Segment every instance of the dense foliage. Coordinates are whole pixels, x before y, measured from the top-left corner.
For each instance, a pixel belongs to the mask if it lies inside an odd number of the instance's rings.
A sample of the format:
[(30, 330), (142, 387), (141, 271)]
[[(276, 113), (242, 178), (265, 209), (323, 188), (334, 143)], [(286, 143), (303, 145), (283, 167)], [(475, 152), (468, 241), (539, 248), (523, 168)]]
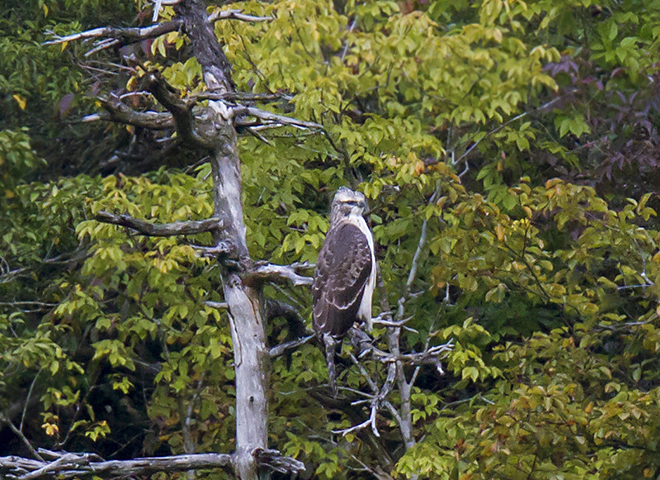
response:
[[(382, 277), (375, 311), (400, 302), (423, 231), (426, 237), (405, 311), (403, 342), (412, 351), (453, 339), (455, 348), (444, 362), (444, 375), (430, 367), (420, 369), (412, 395), (415, 445), (406, 449), (390, 411), (381, 411), (378, 439), (367, 430), (342, 436), (334, 431), (362, 422), (366, 413), (348, 397), (330, 404), (317, 390), (327, 379), (322, 350), (311, 342), (272, 362), (271, 445), (307, 463), (309, 478), (365, 478), (381, 475), (460, 479), (521, 478), (656, 478), (660, 472), (659, 296), (660, 264), (657, 221), (660, 6), (652, 0), (572, 0), (386, 1), (233, 2), (226, 7), (274, 19), (264, 22), (217, 21), (216, 34), (224, 42), (239, 91), (281, 93), (289, 98), (270, 106), (274, 111), (323, 124), (325, 133), (289, 128), (242, 136), (240, 144), (248, 241), (252, 258), (282, 263), (314, 260), (328, 228), (328, 200), (338, 185), (356, 186), (368, 196)], [(161, 164), (139, 162), (148, 154), (135, 143), (157, 148), (162, 138), (139, 129), (102, 125), (118, 141), (108, 143), (101, 131), (77, 122), (100, 92), (137, 92), (146, 68), (159, 68), (171, 84), (189, 94), (203, 90), (199, 67), (182, 35), (174, 32), (133, 49), (142, 66), (109, 73), (121, 61), (111, 52), (100, 52), (97, 63), (84, 63), (85, 43), (41, 46), (48, 28), (61, 35), (103, 25), (148, 25), (152, 6), (142, 2), (36, 1), (4, 4), (0, 45), (0, 196), (0, 421), (0, 454), (29, 454), (9, 422), (35, 446), (97, 452), (108, 459), (183, 452), (186, 441), (196, 451), (232, 451), (234, 438), (232, 345), (226, 314), (204, 303), (222, 302), (218, 265), (197, 255), (193, 246), (209, 242), (205, 236), (153, 239), (89, 219), (101, 209), (161, 222), (206, 218), (212, 213), (210, 167), (193, 157), (180, 169), (182, 152), (165, 150)], [(271, 285), (264, 291), (269, 298), (288, 301), (308, 319), (311, 299), (305, 288)], [(347, 361), (339, 367), (341, 385), (369, 392), (361, 371)], [(81, 166), (79, 171), (105, 176), (59, 175), (67, 161), (79, 167), (82, 143), (104, 167)], [(286, 322), (277, 319), (269, 328), (272, 345), (288, 338)], [(368, 360), (363, 367), (383, 380), (385, 368)], [(135, 95), (133, 105), (154, 107), (150, 99)], [(386, 343), (384, 327), (374, 331), (376, 342)]]

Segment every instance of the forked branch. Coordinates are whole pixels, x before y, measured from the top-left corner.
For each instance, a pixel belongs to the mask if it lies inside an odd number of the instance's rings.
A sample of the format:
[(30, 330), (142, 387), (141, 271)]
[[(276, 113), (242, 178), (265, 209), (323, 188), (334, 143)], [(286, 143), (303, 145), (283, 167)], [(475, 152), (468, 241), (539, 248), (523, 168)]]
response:
[(374, 348), (370, 352), (383, 363), (388, 363), (401, 362), (405, 364), (414, 365), (430, 364), (434, 365), (439, 369), (439, 373), (444, 374), (440, 363), (440, 359), (445, 357), (455, 347), (452, 340), (444, 344), (426, 348), (423, 352), (418, 353), (402, 354), (396, 355)]
[[(262, 95), (240, 94), (235, 92), (217, 93), (208, 92), (186, 98), (182, 98), (179, 92), (168, 84), (166, 80), (157, 72), (152, 72), (147, 79), (146, 86), (151, 93), (169, 112), (139, 112), (122, 103), (119, 97), (113, 96), (99, 99), (105, 111), (85, 117), (83, 120), (88, 122), (102, 120), (116, 122), (154, 130), (162, 130), (175, 127), (180, 137), (198, 146), (205, 147), (206, 143), (195, 130), (195, 116), (193, 110), (194, 105), (199, 101), (210, 100), (219, 102), (230, 101), (269, 101), (279, 97), (272, 95)], [(271, 127), (290, 126), (302, 129), (311, 129), (318, 130), (322, 129), (322, 125), (277, 114), (254, 107), (240, 105), (236, 106), (224, 104), (227, 116), (232, 118), (236, 126), (267, 126)], [(256, 122), (248, 118), (257, 118)]]
[(178, 134), (186, 141), (200, 147), (208, 146), (204, 138), (198, 135), (194, 127), (194, 117), (192, 109), (194, 102), (184, 100), (178, 91), (168, 84), (166, 80), (157, 72), (149, 74), (147, 81), (147, 88), (159, 102), (162, 105), (173, 115)]

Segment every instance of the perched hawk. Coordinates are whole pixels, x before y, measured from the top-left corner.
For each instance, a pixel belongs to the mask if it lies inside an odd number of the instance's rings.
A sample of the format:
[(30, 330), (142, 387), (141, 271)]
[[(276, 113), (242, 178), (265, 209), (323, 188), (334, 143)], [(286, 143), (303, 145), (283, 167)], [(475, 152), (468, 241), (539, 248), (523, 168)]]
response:
[(356, 321), (364, 321), (370, 331), (372, 300), (376, 278), (376, 263), (373, 237), (363, 216), (367, 208), (366, 197), (362, 194), (341, 186), (335, 195), (331, 209), (331, 224), (317, 261), (312, 288), (313, 300), (313, 326), (317, 333), (322, 336), (325, 344), (331, 386), (336, 393), (334, 362), (334, 354), (337, 338), (341, 338), (353, 325)]

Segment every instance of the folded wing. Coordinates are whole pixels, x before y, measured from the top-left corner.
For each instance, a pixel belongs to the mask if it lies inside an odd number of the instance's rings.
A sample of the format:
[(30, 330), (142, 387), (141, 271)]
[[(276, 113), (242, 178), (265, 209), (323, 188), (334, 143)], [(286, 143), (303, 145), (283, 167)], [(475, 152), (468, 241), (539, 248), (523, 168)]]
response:
[(324, 244), (319, 254), (312, 287), (313, 301), (313, 324), (316, 331), (334, 336), (344, 335), (357, 319), (357, 314), (373, 267), (371, 253), (367, 238), (358, 227), (350, 223), (343, 223), (329, 230)]

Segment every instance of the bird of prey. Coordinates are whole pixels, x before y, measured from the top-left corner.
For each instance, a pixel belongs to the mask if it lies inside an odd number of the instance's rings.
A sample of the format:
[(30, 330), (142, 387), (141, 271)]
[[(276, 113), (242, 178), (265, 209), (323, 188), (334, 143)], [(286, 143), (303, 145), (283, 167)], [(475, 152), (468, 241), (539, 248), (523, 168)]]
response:
[(356, 321), (363, 321), (371, 331), (371, 320), (372, 300), (376, 279), (376, 263), (373, 237), (363, 216), (367, 210), (366, 197), (362, 194), (341, 186), (335, 194), (331, 208), (331, 220), (328, 232), (317, 261), (312, 288), (313, 300), (313, 327), (325, 344), (330, 384), (335, 395), (337, 391), (334, 358), (337, 339), (341, 339)]

